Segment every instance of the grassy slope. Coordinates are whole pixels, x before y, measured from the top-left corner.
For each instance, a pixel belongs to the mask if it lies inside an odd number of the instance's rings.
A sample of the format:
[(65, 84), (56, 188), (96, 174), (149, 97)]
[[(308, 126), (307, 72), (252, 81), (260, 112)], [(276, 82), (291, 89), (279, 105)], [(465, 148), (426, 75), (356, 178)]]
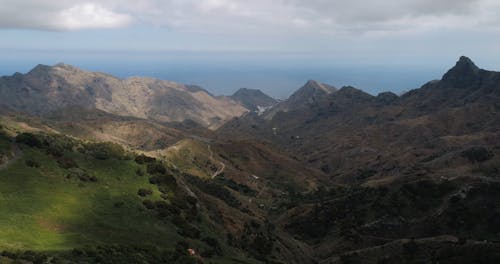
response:
[[(132, 160), (123, 160), (112, 158), (105, 160), (94, 159), (91, 155), (73, 151), (66, 151), (64, 155), (75, 161), (80, 169), (97, 178), (97, 182), (83, 182), (75, 178), (67, 179), (69, 170), (60, 167), (55, 157), (46, 153), (45, 149), (32, 148), (22, 144), (17, 144), (22, 150), (21, 158), (0, 171), (0, 250), (14, 251), (57, 252), (65, 254), (75, 248), (100, 245), (125, 245), (157, 248), (173, 252), (178, 242), (185, 240), (178, 232), (179, 228), (174, 225), (170, 220), (158, 218), (155, 212), (144, 208), (142, 201), (146, 199), (157, 201), (162, 200), (157, 186), (149, 183), (146, 164), (140, 165)], [(210, 259), (211, 263), (261, 263), (247, 258), (242, 253), (222, 243), (224, 250), (224, 256)], [(200, 216), (202, 220), (196, 225), (202, 232), (202, 237), (214, 237), (223, 243), (225, 234), (210, 224), (205, 212)], [(0, 148), (10, 150), (10, 138), (0, 133)], [(187, 239), (192, 246), (201, 251), (208, 247), (203, 241)], [(137, 195), (139, 188), (153, 189), (153, 194), (144, 198)], [(40, 168), (29, 167), (25, 161), (34, 161), (39, 164)], [(169, 194), (169, 199), (175, 198), (176, 191), (172, 190)], [(144, 171), (144, 176), (137, 176), (136, 170)]]
[[(81, 168), (97, 177), (98, 183), (83, 183), (76, 179), (65, 179), (67, 171), (59, 167), (53, 158), (39, 150), (22, 146), (24, 156), (0, 173), (0, 234), (0, 249), (25, 249), (46, 251), (65, 250), (89, 244), (107, 243), (157, 245), (173, 246), (178, 237), (173, 225), (161, 222), (143, 208), (141, 199), (137, 194), (138, 188), (149, 188), (154, 190), (153, 199), (160, 199), (157, 187), (149, 184), (147, 176), (137, 176), (134, 171), (141, 166), (132, 161), (111, 159), (107, 160), (97, 160), (80, 153), (70, 153)], [(24, 162), (29, 159), (41, 164), (40, 168), (29, 168)]]

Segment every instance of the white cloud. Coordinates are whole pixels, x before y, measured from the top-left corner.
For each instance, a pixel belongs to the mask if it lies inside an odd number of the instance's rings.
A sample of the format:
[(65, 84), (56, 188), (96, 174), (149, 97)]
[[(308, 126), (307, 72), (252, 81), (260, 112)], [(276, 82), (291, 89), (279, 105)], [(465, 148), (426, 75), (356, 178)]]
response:
[(132, 20), (129, 15), (121, 14), (108, 10), (103, 7), (93, 3), (86, 3), (74, 6), (63, 10), (58, 13), (55, 18), (54, 28), (58, 28), (66, 30), (72, 30), (92, 28), (118, 28), (130, 24)]
[(72, 30), (90, 28), (114, 28), (128, 25), (135, 21), (145, 24), (160, 26), (176, 30), (210, 33), (251, 34), (287, 34), (291, 33), (330, 34), (384, 33), (431, 30), (438, 28), (455, 29), (481, 27), (493, 29), (500, 28), (500, 21), (497, 14), (500, 13), (500, 4), (495, 0), (401, 0), (395, 1), (377, 0), (239, 0), (68, 0), (0, 0), (0, 28), (28, 28), (58, 30)]
[(103, 5), (107, 1), (93, 2), (84, 1), (60, 0), (55, 1), (45, 0), (0, 0), (0, 28), (29, 29), (52, 30), (72, 30), (96, 28), (114, 28), (126, 26), (131, 23), (133, 19), (129, 14), (113, 11), (112, 6)]
[(132, 6), (129, 12), (144, 22), (180, 30), (199, 32), (269, 34), (305, 33), (318, 34), (345, 34), (416, 31), (431, 30), (437, 28), (455, 29), (472, 28), (479, 26), (499, 28), (500, 24), (497, 17), (500, 12), (500, 5), (494, 0), (401, 0), (395, 1), (375, 0), (253, 0), (145, 0), (141, 1), (130, 1), (127, 5)]

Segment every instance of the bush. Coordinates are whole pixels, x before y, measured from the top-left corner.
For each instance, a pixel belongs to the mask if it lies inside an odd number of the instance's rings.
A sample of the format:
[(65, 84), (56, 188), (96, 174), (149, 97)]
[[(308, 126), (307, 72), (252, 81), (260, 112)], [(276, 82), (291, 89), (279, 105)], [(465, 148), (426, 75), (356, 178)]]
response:
[(142, 188), (138, 190), (137, 194), (142, 197), (148, 196), (153, 194), (153, 191), (150, 189), (146, 189)]
[(488, 160), (492, 158), (494, 155), (492, 152), (483, 147), (473, 147), (466, 150), (462, 151), (461, 156), (468, 159), (471, 162), (483, 162)]
[(47, 149), (47, 154), (51, 155), (55, 157), (59, 157), (63, 156), (65, 151), (63, 147), (59, 145), (49, 145)]
[(40, 166), (40, 165), (37, 161), (31, 160), (26, 160), (25, 163), (28, 167), (37, 168), (41, 167)]
[(136, 163), (140, 164), (151, 163), (155, 161), (156, 161), (156, 159), (152, 157), (149, 157), (143, 154), (140, 154), (142, 155), (136, 156), (135, 161)]
[(223, 201), (230, 206), (236, 208), (240, 208), (241, 202), (237, 198), (233, 196), (229, 190), (222, 186), (212, 181), (203, 180), (195, 176), (191, 176), (186, 174), (185, 177), (193, 184), (198, 188), (205, 193), (213, 196)]
[(85, 152), (90, 155), (97, 159), (102, 160), (110, 159), (111, 158), (120, 159), (124, 159), (126, 158), (126, 154), (124, 149), (119, 145), (114, 143), (108, 142), (105, 142), (101, 143), (94, 143), (86, 144), (85, 147)]
[(155, 209), (155, 204), (150, 200), (147, 199), (143, 201), (143, 203), (144, 207), (145, 207), (150, 210)]
[(206, 237), (201, 240), (204, 242), (209, 246), (211, 247), (211, 250), (209, 252), (205, 252), (205, 255), (209, 257), (210, 257), (215, 254), (215, 255), (222, 256), (223, 254), (222, 248), (219, 242), (219, 241), (214, 238), (210, 237)]
[(173, 175), (168, 174), (166, 175), (157, 175), (150, 178), (149, 181), (151, 184), (160, 185), (166, 185), (172, 187), (173, 187), (177, 186), (177, 182)]
[(177, 232), (183, 236), (191, 238), (198, 239), (200, 238), (201, 232), (199, 229), (192, 225), (187, 222), (183, 217), (179, 216), (174, 216), (172, 220), (173, 224), (177, 226), (180, 230)]
[(149, 163), (147, 166), (147, 173), (152, 174), (150, 175), (159, 174), (166, 174), (167, 170), (164, 165), (160, 162), (155, 162), (153, 163)]
[(85, 170), (77, 168), (71, 168), (69, 171), (69, 172), (66, 177), (67, 179), (71, 179), (75, 178), (83, 182), (97, 182), (97, 178), (95, 176), (91, 175), (88, 174)]
[(78, 164), (72, 158), (65, 156), (58, 158), (57, 161), (58, 165), (62, 168), (67, 169), (74, 168), (78, 168)]
[(31, 147), (35, 147), (40, 148), (42, 147), (42, 142), (39, 137), (31, 133), (21, 133), (16, 136), (16, 142), (22, 143)]

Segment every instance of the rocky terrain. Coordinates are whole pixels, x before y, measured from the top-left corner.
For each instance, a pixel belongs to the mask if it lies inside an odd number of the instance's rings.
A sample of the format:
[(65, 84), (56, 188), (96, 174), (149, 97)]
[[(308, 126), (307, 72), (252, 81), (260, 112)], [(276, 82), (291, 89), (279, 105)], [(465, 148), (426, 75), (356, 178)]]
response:
[(232, 95), (231, 98), (236, 101), (240, 103), (245, 107), (253, 112), (262, 113), (266, 110), (277, 104), (277, 100), (265, 94), (261, 91), (255, 89), (241, 88)]
[[(66, 65), (40, 66), (28, 74), (3, 77), (0, 82), (1, 112), (0, 152), (5, 166), (0, 168), (0, 201), (11, 206), (0, 208), (9, 218), (0, 221), (2, 225), (16, 228), (0, 229), (0, 261), (67, 263), (454, 263), (499, 263), (500, 257), (500, 73), (481, 69), (468, 58), (462, 57), (443, 77), (399, 96), (388, 91), (375, 96), (349, 86), (338, 88), (311, 80), (286, 100), (277, 102), (257, 91), (242, 89), (230, 98), (213, 96), (199, 87), (141, 78), (122, 80), (99, 73), (87, 73)], [(82, 212), (75, 215), (75, 206)]]
[(247, 111), (244, 107), (227, 97), (215, 97), (199, 87), (182, 85), (177, 83), (149, 78), (134, 77), (123, 80), (103, 73), (87, 72), (66, 64), (58, 64), (54, 66), (39, 65), (26, 74), (17, 73), (12, 76), (0, 78), (0, 97), (3, 105), (13, 110), (33, 115), (44, 116), (59, 114), (77, 106), (89, 109), (95, 109), (119, 116), (127, 116), (153, 120), (157, 122), (180, 122), (191, 120), (205, 127), (216, 128), (226, 121)]

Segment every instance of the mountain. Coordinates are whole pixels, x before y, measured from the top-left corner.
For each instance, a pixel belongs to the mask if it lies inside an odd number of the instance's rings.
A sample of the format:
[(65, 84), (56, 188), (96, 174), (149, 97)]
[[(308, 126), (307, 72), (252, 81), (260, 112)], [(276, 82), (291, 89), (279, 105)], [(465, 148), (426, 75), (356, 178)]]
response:
[[(264, 138), (293, 155), (299, 155), (306, 163), (322, 169), (333, 176), (339, 174), (339, 180), (353, 181), (362, 169), (378, 171), (374, 176), (381, 178), (390, 174), (382, 169), (389, 164), (399, 164), (403, 167), (417, 161), (419, 157), (442, 151), (446, 152), (448, 148), (465, 148), (469, 144), (486, 144), (487, 137), (485, 131), (493, 133), (500, 128), (500, 121), (498, 117), (498, 104), (500, 97), (500, 73), (477, 68), (470, 59), (462, 57), (453, 68), (446, 73), (441, 80), (430, 82), (399, 97), (392, 93), (383, 93), (375, 97), (353, 87), (346, 87), (329, 93), (319, 89), (311, 89), (309, 84), (294, 94), (304, 94), (304, 91), (323, 91), (323, 96), (313, 101), (304, 96), (302, 100), (311, 103), (295, 107), (293, 111), (285, 107), (297, 102), (297, 97), (293, 96), (264, 113), (261, 117), (251, 116), (236, 119), (224, 125), (218, 132), (223, 138)], [(378, 152), (380, 164), (374, 165), (371, 157)], [(401, 149), (412, 149), (403, 155), (398, 154)], [(464, 138), (461, 143), (451, 139)]]
[[(500, 73), (481, 69), (466, 57), (462, 57), (444, 76), (400, 96), (387, 92), (374, 96), (352, 86), (337, 89), (311, 80), (289, 98), (261, 113), (251, 112), (235, 117), (216, 130), (210, 130), (189, 119), (177, 122), (163, 122), (153, 118), (119, 115), (109, 110), (75, 104), (86, 100), (76, 84), (60, 91), (65, 96), (59, 97), (50, 83), (60, 84), (62, 78), (43, 78), (48, 68), (34, 71), (32, 80), (55, 80), (44, 85), (29, 82), (30, 76), (19, 74), (9, 77), (22, 79), (27, 94), (43, 94), (39, 98), (51, 97), (33, 88), (46, 88), (57, 98), (66, 98), (66, 102), (49, 101), (49, 107), (65, 110), (43, 112), (35, 116), (17, 112), (21, 107), (8, 101), (0, 109), (0, 193), (3, 198), (0, 213), (10, 216), (0, 220), (0, 262), (13, 263), (293, 263), (500, 263)], [(209, 94), (198, 87), (180, 87), (181, 92)], [(43, 102), (34, 103), (24, 108), (45, 109)]]
[(319, 101), (326, 96), (333, 93), (337, 90), (335, 87), (312, 80), (309, 80), (304, 86), (295, 92), (286, 100), (280, 103), (265, 113), (265, 118), (269, 119), (273, 117), (276, 113), (281, 112), (289, 112), (315, 105), (315, 103)]
[(119, 116), (128, 116), (152, 120), (160, 122), (180, 122), (191, 120), (211, 129), (216, 128), (226, 121), (247, 111), (246, 109), (228, 97), (215, 97), (199, 87), (182, 85), (177, 83), (149, 78), (132, 77), (124, 80), (102, 73), (88, 72), (66, 64), (58, 64), (54, 66), (39, 65), (26, 74), (17, 73), (12, 76), (0, 78), (0, 99), (5, 105), (13, 110), (35, 115), (46, 116), (70, 107), (78, 106), (90, 109), (96, 109)]
[(240, 103), (245, 107), (250, 110), (256, 112), (262, 112), (270, 107), (274, 106), (278, 101), (267, 95), (261, 91), (256, 89), (241, 88), (232, 95), (231, 98), (236, 101)]
[[(480, 252), (493, 263), (500, 257), (492, 251), (500, 249), (498, 242), (488, 242), (488, 247), (471, 246), (478, 241), (499, 241), (497, 222), (491, 219), (497, 218), (500, 207), (491, 203), (498, 196), (500, 161), (500, 73), (479, 68), (468, 58), (462, 57), (440, 80), (432, 81), (401, 96), (389, 92), (373, 96), (353, 87), (344, 87), (334, 92), (322, 92), (323, 96), (312, 100), (304, 99), (302, 104), (290, 110), (290, 102), (285, 101), (261, 115), (248, 115), (232, 120), (216, 131), (219, 139), (266, 140), (267, 144), (292, 155), (306, 167), (320, 169), (326, 174), (330, 184), (318, 189), (306, 203), (305, 198), (295, 207), (281, 211), (276, 223), (294, 237), (315, 249), (314, 256), (319, 263), (410, 263), (414, 261), (453, 261), (459, 254), (463, 263), (472, 262), (478, 257), (474, 252)], [(345, 187), (331, 187), (335, 183)], [(434, 254), (433, 260), (425, 254)]]

